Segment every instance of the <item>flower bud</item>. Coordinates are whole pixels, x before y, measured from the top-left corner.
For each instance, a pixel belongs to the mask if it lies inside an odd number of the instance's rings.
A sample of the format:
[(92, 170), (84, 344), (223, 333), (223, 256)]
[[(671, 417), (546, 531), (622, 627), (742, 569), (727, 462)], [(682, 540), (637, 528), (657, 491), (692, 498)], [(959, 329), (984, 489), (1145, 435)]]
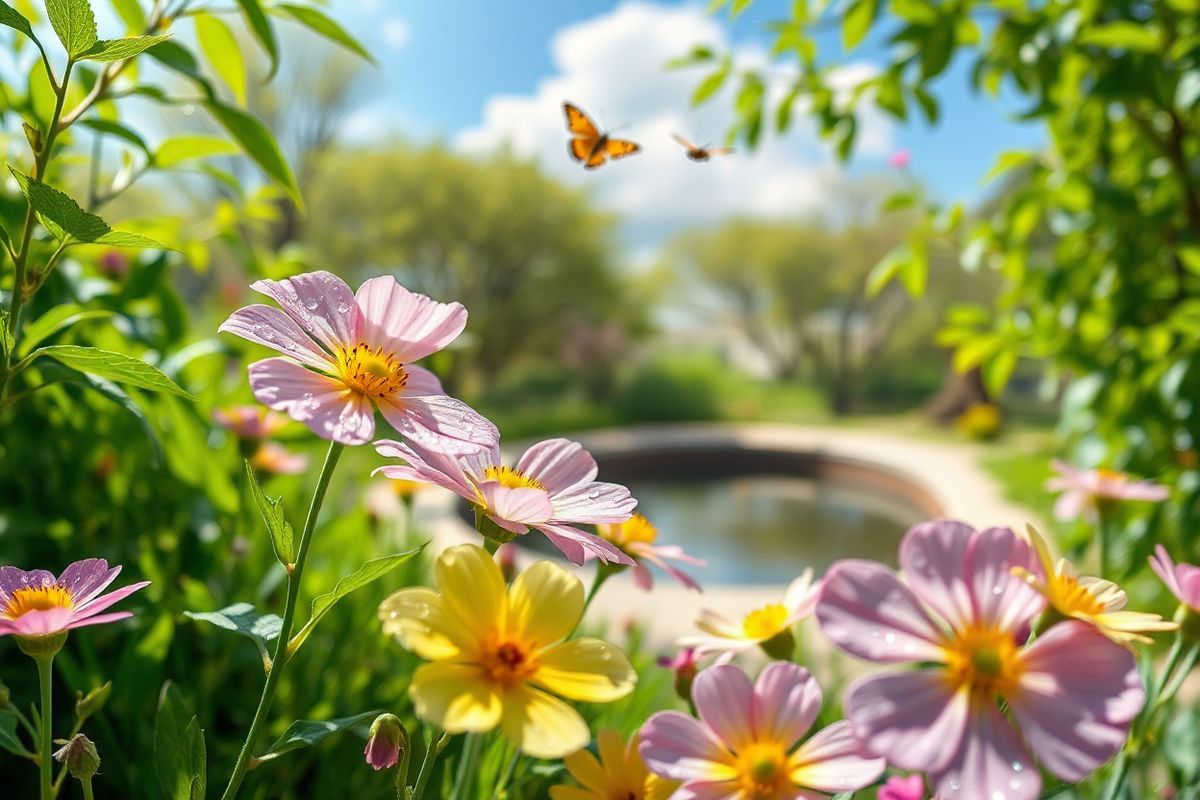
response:
[(78, 780), (89, 781), (98, 771), (100, 764), (100, 758), (94, 745), (87, 737), (80, 733), (75, 735), (71, 740), (65, 742), (63, 747), (53, 754), (54, 758), (65, 765), (69, 773)]
[(660, 657), (657, 662), (659, 666), (672, 670), (675, 675), (674, 687), (677, 695), (685, 701), (690, 701), (693, 682), (698, 670), (698, 663), (694, 649), (688, 648), (681, 651), (673, 657)]
[(509, 543), (500, 546), (496, 554), (497, 561), (506, 584), (511, 583), (517, 572), (516, 560), (518, 547), (515, 543)]
[(921, 775), (916, 774), (905, 776), (892, 775), (878, 791), (876, 800), (923, 800), (926, 796), (924, 779)]
[(79, 692), (75, 693), (77, 697), (75, 711), (77, 719), (82, 721), (100, 711), (106, 703), (111, 693), (113, 683), (109, 681), (102, 685), (92, 690), (86, 696)]
[(399, 718), (392, 714), (387, 713), (377, 716), (370, 729), (368, 741), (364, 751), (364, 756), (367, 764), (377, 771), (391, 768), (397, 764), (403, 754), (408, 750), (409, 742), (408, 734)]
[(1177, 610), (1174, 619), (1178, 624), (1181, 635), (1187, 640), (1193, 642), (1200, 642), (1200, 612), (1190, 606), (1181, 603)]

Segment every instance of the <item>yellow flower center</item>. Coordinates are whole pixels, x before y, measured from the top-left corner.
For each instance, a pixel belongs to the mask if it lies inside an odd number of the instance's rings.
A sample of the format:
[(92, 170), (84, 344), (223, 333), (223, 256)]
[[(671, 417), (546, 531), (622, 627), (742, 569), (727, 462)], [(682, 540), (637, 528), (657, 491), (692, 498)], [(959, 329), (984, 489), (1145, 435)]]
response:
[(769, 604), (747, 614), (743, 621), (743, 631), (746, 637), (755, 640), (765, 640), (770, 639), (784, 630), (787, 626), (788, 610), (783, 604)]
[(1124, 474), (1118, 471), (1107, 468), (1097, 468), (1094, 473), (1099, 477), (1106, 480), (1123, 481), (1127, 478)]
[(391, 397), (399, 393), (406, 385), (408, 376), (401, 363), (397, 361), (393, 355), (380, 348), (370, 348), (366, 343), (360, 343), (351, 348), (345, 349), (338, 354), (337, 363), (340, 377), (348, 386), (374, 399), (382, 399)]
[(1080, 615), (1086, 617), (1094, 617), (1104, 612), (1106, 608), (1088, 588), (1080, 584), (1076, 576), (1060, 573), (1049, 579), (1048, 594), (1052, 605), (1061, 613), (1066, 616)]
[(738, 755), (736, 767), (741, 795), (749, 800), (771, 800), (789, 795), (794, 788), (790, 780), (787, 753), (779, 742), (755, 742)]
[(545, 491), (545, 486), (534, 478), (526, 476), (520, 472), (508, 466), (490, 466), (485, 469), (484, 478), (497, 481), (502, 485), (508, 488), (531, 488)]
[(483, 648), (479, 662), (485, 673), (492, 682), (507, 686), (524, 682), (538, 669), (538, 662), (535, 651), (527, 643), (510, 639), (501, 639), (492, 635)]
[(40, 587), (30, 587), (18, 589), (11, 595), (4, 612), (7, 617), (14, 619), (34, 610), (42, 611), (57, 608), (72, 608), (74, 604), (74, 599), (70, 590), (62, 586), (55, 584), (50, 586)]
[(635, 514), (625, 522), (600, 526), (601, 534), (610, 541), (623, 549), (633, 544), (638, 543), (652, 544), (657, 540), (658, 534), (657, 528), (644, 516), (640, 514)]
[(1010, 634), (995, 628), (972, 626), (958, 634), (944, 646), (950, 681), (954, 689), (968, 688), (973, 699), (990, 701), (998, 695), (1009, 693), (1015, 689), (1022, 670), (1020, 653)]

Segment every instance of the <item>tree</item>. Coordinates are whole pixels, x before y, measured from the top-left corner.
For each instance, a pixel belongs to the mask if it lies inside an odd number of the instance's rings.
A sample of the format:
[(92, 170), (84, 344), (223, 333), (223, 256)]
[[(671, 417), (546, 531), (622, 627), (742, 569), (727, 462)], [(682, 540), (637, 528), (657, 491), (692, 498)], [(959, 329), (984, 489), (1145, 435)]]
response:
[(459, 299), (472, 310), (467, 329), (471, 335), (473, 377), (454, 371), (455, 379), (493, 377), (504, 368), (535, 357), (558, 356), (565, 332), (616, 321), (625, 326), (641, 317), (637, 305), (624, 287), (610, 255), (611, 219), (593, 209), (585, 195), (556, 183), (531, 164), (502, 155), (477, 160), (458, 157), (437, 146), (418, 150), (395, 147), (386, 149), (333, 151), (324, 159), (309, 196), (311, 219), (305, 236), (314, 253), (346, 273), (392, 272), (402, 275), (406, 285), (436, 297)]

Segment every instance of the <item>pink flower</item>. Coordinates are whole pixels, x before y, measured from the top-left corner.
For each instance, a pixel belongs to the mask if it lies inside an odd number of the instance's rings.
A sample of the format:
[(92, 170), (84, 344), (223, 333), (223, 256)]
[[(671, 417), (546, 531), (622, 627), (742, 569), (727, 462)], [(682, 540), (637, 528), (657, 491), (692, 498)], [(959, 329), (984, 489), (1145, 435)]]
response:
[(639, 752), (651, 771), (663, 777), (684, 782), (674, 797), (710, 800), (753, 798), (757, 800), (808, 800), (867, 787), (883, 773), (885, 760), (864, 754), (849, 722), (841, 721), (823, 729), (796, 747), (815, 721), (821, 709), (822, 691), (813, 677), (803, 667), (783, 662), (768, 665), (753, 684), (741, 669), (732, 665), (718, 665), (701, 672), (695, 681), (692, 697), (700, 720), (672, 710), (653, 715), (642, 728)]
[[(1082, 621), (1070, 620), (1055, 624), (1030, 644), (1026, 643), (1029, 624), (1045, 605), (1041, 595), (1013, 571), (1037, 574), (1041, 569), (1030, 545), (1007, 529), (974, 530), (961, 523), (942, 520), (916, 526), (907, 533), (899, 549), (904, 580), (879, 563), (853, 560), (837, 562), (828, 573), (816, 612), (824, 633), (837, 647), (853, 655), (875, 662), (934, 664), (929, 668), (867, 676), (853, 683), (844, 697), (847, 714), (866, 748), (900, 769), (928, 772), (943, 800), (1032, 800), (1039, 796), (1041, 781), (1030, 751), (1035, 752), (1046, 769), (1067, 782), (1079, 782), (1120, 750), (1145, 697), (1133, 654)], [(1006, 702), (1012, 722), (1000, 711), (999, 700)]]
[(648, 592), (653, 586), (653, 577), (646, 564), (650, 563), (665, 571), (685, 587), (700, 592), (700, 586), (691, 576), (674, 566), (673, 562), (701, 567), (706, 566), (706, 562), (688, 555), (678, 546), (657, 544), (658, 529), (642, 514), (635, 514), (624, 522), (598, 525), (597, 529), (601, 536), (618, 547), (635, 561), (633, 576), (635, 585)]
[(1200, 614), (1200, 567), (1186, 563), (1176, 564), (1162, 544), (1156, 546), (1156, 555), (1150, 559), (1150, 566), (1175, 596), (1179, 602), (1195, 613)]
[[(681, 646), (694, 648), (697, 658), (703, 658), (719, 652), (718, 662), (727, 662), (738, 654), (761, 646), (769, 650), (778, 650), (774, 657), (786, 659), (794, 647), (791, 631), (795, 624), (813, 613), (819, 596), (820, 583), (814, 584), (811, 569), (803, 573), (786, 588), (782, 603), (771, 603), (752, 610), (739, 620), (731, 619), (716, 611), (709, 609), (702, 610), (696, 624), (704, 634), (681, 637), (678, 642)], [(771, 642), (783, 638), (781, 647), (775, 648)]]
[(287, 450), (283, 445), (275, 442), (264, 442), (256, 450), (249, 460), (255, 470), (268, 474), (300, 474), (306, 471), (309, 464), (308, 456)]
[(254, 440), (267, 438), (277, 433), (287, 425), (287, 417), (260, 406), (252, 405), (235, 405), (214, 409), (213, 416), (218, 425), (232, 432), (240, 438)]
[(86, 559), (69, 565), (57, 579), (50, 572), (43, 570), (26, 571), (12, 566), (0, 566), (0, 635), (12, 634), (21, 637), (43, 637), (80, 627), (111, 622), (132, 616), (131, 612), (99, 613), (150, 583), (146, 581), (132, 584), (104, 595), (100, 594), (116, 577), (122, 569), (119, 565), (110, 569), (105, 559)]
[(445, 347), (459, 335), (466, 323), (467, 313), (460, 303), (443, 304), (407, 290), (389, 276), (369, 279), (354, 294), (339, 277), (321, 270), (279, 281), (259, 280), (251, 287), (277, 301), (282, 309), (256, 304), (236, 310), (219, 329), (277, 350), (287, 357), (261, 360), (249, 366), (251, 388), (259, 401), (304, 423), (320, 437), (353, 446), (369, 441), (375, 433), (375, 406), (401, 435), (437, 447), (456, 447), (454, 441), (490, 446), (499, 439), (495, 427), (466, 404), (446, 396), (436, 375), (412, 363)]
[(1169, 490), (1164, 486), (1147, 481), (1136, 481), (1126, 474), (1106, 469), (1078, 470), (1057, 459), (1052, 462), (1052, 468), (1060, 474), (1046, 482), (1047, 491), (1062, 492), (1054, 507), (1054, 516), (1060, 520), (1069, 520), (1077, 518), (1101, 501), (1139, 500), (1162, 503), (1169, 495)]
[(906, 169), (909, 165), (911, 158), (911, 152), (906, 149), (901, 149), (892, 154), (888, 160), (889, 165), (893, 168), (900, 170)]
[(682, 699), (686, 700), (690, 698), (693, 684), (699, 669), (699, 662), (694, 649), (684, 648), (672, 657), (659, 657), (656, 662), (661, 667), (671, 670), (674, 674), (674, 687), (677, 695)]
[(479, 512), (510, 534), (522, 535), (536, 527), (575, 564), (583, 564), (588, 553), (605, 561), (633, 565), (633, 559), (604, 539), (579, 529), (576, 525), (620, 522), (629, 518), (637, 503), (624, 486), (594, 481), (598, 471), (595, 460), (579, 443), (563, 439), (553, 439), (534, 444), (521, 456), (515, 468), (502, 465), (498, 445), (453, 454), (426, 447), (417, 441), (380, 440), (374, 444), (381, 456), (402, 458), (408, 465), (381, 467), (375, 471), (390, 478), (430, 483), (446, 488), (473, 504)]
[(377, 771), (389, 769), (398, 763), (401, 756), (408, 746), (408, 736), (399, 718), (392, 714), (386, 713), (378, 716), (374, 721), (370, 729), (367, 743), (364, 752), (364, 758), (367, 764)]
[(924, 778), (920, 775), (897, 776), (893, 774), (878, 791), (876, 800), (924, 800), (926, 795)]

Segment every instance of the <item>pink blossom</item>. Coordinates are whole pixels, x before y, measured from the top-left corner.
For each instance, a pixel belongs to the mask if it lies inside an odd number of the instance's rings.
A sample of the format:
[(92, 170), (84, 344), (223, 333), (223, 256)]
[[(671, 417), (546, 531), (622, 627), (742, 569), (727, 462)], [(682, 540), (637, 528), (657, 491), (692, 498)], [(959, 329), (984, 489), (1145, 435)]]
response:
[(673, 671), (678, 675), (694, 676), (698, 669), (698, 661), (694, 648), (683, 648), (673, 656), (663, 656), (658, 658), (656, 662), (659, 666)]
[(897, 776), (893, 774), (878, 791), (876, 800), (924, 800), (926, 795), (924, 778), (920, 775)]
[(283, 474), (288, 475), (304, 473), (308, 468), (310, 462), (306, 455), (290, 451), (282, 445), (276, 442), (264, 442), (256, 450), (250, 459), (251, 466), (260, 472), (268, 474)]
[(241, 439), (264, 439), (277, 433), (287, 425), (287, 417), (257, 405), (235, 405), (214, 409), (213, 416), (218, 425), (232, 432)]
[[(1045, 604), (1037, 590), (1013, 572), (1039, 574), (1041, 567), (1029, 544), (1007, 529), (974, 530), (961, 523), (942, 520), (916, 526), (907, 533), (899, 549), (903, 580), (881, 564), (855, 560), (837, 562), (828, 573), (816, 611), (823, 632), (839, 649), (874, 662), (933, 664), (928, 668), (871, 675), (855, 681), (843, 698), (847, 713), (865, 747), (900, 769), (927, 772), (943, 800), (1032, 800), (1039, 796), (1041, 781), (1031, 750), (1049, 772), (1069, 782), (1079, 782), (1120, 750), (1145, 697), (1133, 654), (1082, 621), (1070, 620), (1055, 624), (1029, 645), (1026, 630)], [(1011, 720), (1000, 711), (999, 700), (1006, 702)]]
[(1200, 566), (1184, 563), (1176, 564), (1162, 544), (1156, 546), (1156, 555), (1149, 560), (1152, 568), (1181, 604), (1189, 608), (1192, 612), (1200, 614)]
[(560, 438), (547, 440), (531, 446), (513, 467), (503, 466), (498, 445), (455, 453), (441, 452), (414, 440), (407, 442), (382, 440), (375, 443), (376, 450), (383, 456), (403, 459), (408, 464), (382, 467), (375, 471), (390, 478), (432, 483), (452, 491), (469, 502), (495, 524), (511, 534), (522, 535), (534, 528), (540, 531), (574, 563), (582, 565), (589, 553), (605, 561), (633, 565), (633, 559), (602, 538), (579, 529), (577, 525), (619, 522), (629, 518), (637, 503), (625, 486), (594, 481), (599, 469), (594, 459), (579, 443)]
[(901, 149), (892, 154), (888, 160), (889, 166), (896, 169), (901, 170), (906, 169), (909, 165), (911, 158), (911, 152), (907, 149)]
[(691, 576), (676, 567), (674, 563), (703, 567), (707, 565), (705, 561), (688, 555), (678, 545), (658, 544), (658, 529), (642, 514), (635, 514), (622, 523), (604, 524), (597, 526), (598, 534), (618, 547), (636, 562), (633, 571), (634, 582), (641, 590), (650, 591), (653, 587), (653, 577), (647, 565), (652, 564), (667, 573), (686, 588), (700, 592), (700, 586)]
[(884, 760), (864, 754), (849, 722), (840, 721), (815, 733), (797, 747), (818, 716), (822, 703), (822, 690), (806, 669), (783, 661), (767, 666), (753, 684), (739, 667), (721, 664), (701, 672), (694, 682), (692, 697), (700, 720), (673, 710), (654, 714), (642, 727), (639, 752), (651, 771), (663, 777), (684, 782), (673, 797), (712, 800), (754, 797), (758, 800), (810, 800), (862, 788), (876, 781), (885, 768)]
[(408, 737), (399, 718), (392, 714), (387, 713), (377, 716), (370, 729), (367, 743), (364, 750), (364, 758), (367, 764), (377, 771), (389, 769), (397, 764), (408, 745)]
[(58, 578), (46, 570), (27, 571), (11, 566), (0, 567), (0, 635), (12, 634), (21, 637), (43, 637), (80, 627), (111, 622), (132, 616), (131, 611), (100, 613), (134, 592), (149, 585), (148, 581), (131, 584), (104, 595), (100, 594), (117, 576), (121, 570), (120, 566), (110, 568), (104, 559), (87, 559), (70, 564)]
[(428, 446), (461, 448), (463, 442), (490, 447), (499, 437), (493, 425), (461, 401), (446, 396), (436, 375), (412, 363), (445, 347), (460, 334), (466, 323), (467, 313), (460, 303), (438, 303), (425, 296), (410, 292), (389, 276), (369, 279), (354, 294), (339, 277), (321, 270), (279, 281), (259, 280), (251, 287), (275, 300), (283, 309), (257, 304), (236, 310), (219, 329), (282, 352), (285, 357), (268, 358), (249, 365), (251, 387), (258, 401), (304, 423), (320, 437), (349, 445), (365, 444), (375, 433), (374, 408), (406, 439), (424, 441)]
[(1164, 501), (1169, 495), (1169, 490), (1164, 486), (1147, 481), (1136, 481), (1126, 474), (1105, 469), (1079, 470), (1057, 459), (1051, 465), (1059, 475), (1047, 481), (1046, 486), (1047, 491), (1062, 492), (1054, 507), (1055, 518), (1066, 521), (1077, 518), (1101, 501), (1137, 500), (1155, 502)]

